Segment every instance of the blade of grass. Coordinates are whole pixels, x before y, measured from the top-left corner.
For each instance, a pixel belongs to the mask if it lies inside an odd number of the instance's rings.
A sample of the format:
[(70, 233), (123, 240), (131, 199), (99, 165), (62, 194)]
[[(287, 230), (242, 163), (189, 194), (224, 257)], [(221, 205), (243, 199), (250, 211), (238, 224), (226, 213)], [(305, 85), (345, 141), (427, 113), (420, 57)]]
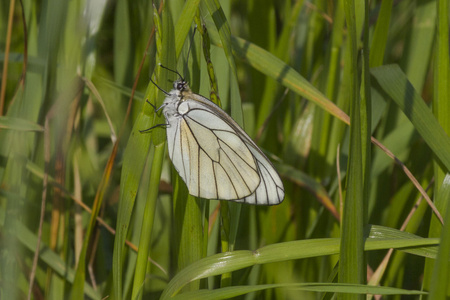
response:
[(175, 300), (195, 300), (224, 299), (228, 299), (253, 292), (269, 289), (283, 288), (298, 291), (311, 291), (319, 293), (329, 292), (332, 293), (345, 293), (366, 294), (389, 295), (427, 295), (427, 292), (417, 291), (412, 291), (403, 289), (378, 286), (372, 286), (352, 284), (345, 284), (311, 283), (291, 283), (289, 284), (269, 284), (261, 285), (239, 286), (235, 286), (226, 288), (222, 288), (214, 290), (199, 290), (201, 291), (182, 293), (172, 298)]
[[(351, 64), (350, 71), (349, 100), (351, 103), (350, 115), (351, 119), (350, 130), (350, 142), (349, 159), (347, 171), (347, 185), (342, 217), (341, 236), (339, 267), (339, 283), (356, 283), (363, 284), (365, 280), (366, 263), (363, 249), (364, 245), (363, 235), (364, 221), (364, 201), (366, 193), (364, 191), (365, 184), (364, 167), (366, 163), (366, 153), (363, 152), (363, 141), (366, 137), (362, 131), (362, 127), (367, 127), (367, 120), (361, 112), (361, 107), (358, 88), (359, 84), (357, 61), (357, 48), (355, 5), (354, 1), (349, 0), (344, 2), (344, 7), (348, 32), (349, 43), (348, 41), (349, 54), (347, 63)], [(337, 299), (361, 299), (361, 295), (344, 294), (340, 294)]]
[[(118, 299), (122, 299), (122, 279), (123, 271), (122, 260), (124, 257), (124, 246), (137, 193), (144, 164), (150, 146), (152, 142), (157, 144), (165, 138), (164, 132), (157, 130), (143, 137), (139, 131), (149, 128), (158, 123), (161, 117), (157, 118), (152, 107), (146, 103), (143, 103), (142, 110), (138, 115), (124, 153), (124, 159), (121, 176), (121, 181), (120, 196), (114, 245), (113, 262), (113, 278), (114, 296)], [(160, 45), (162, 44), (161, 39), (162, 27), (156, 23), (156, 38), (158, 51), (157, 56), (161, 64), (173, 69), (175, 62), (174, 58), (169, 58), (171, 51), (162, 51)], [(163, 102), (163, 95), (153, 84), (149, 84), (145, 97), (158, 106)], [(155, 75), (154, 81), (164, 89), (168, 87), (168, 72), (162, 72), (161, 75)], [(154, 8), (154, 16), (158, 13), (156, 8)], [(160, 68), (156, 68), (156, 74), (159, 74)]]
[(366, 1), (364, 6), (365, 10), (365, 14), (363, 26), (363, 38), (362, 63), (361, 86), (360, 90), (361, 102), (360, 112), (361, 114), (361, 134), (363, 167), (364, 195), (362, 200), (363, 206), (363, 224), (366, 225), (368, 221), (368, 204), (372, 165), (371, 162), (372, 153), (371, 149), (372, 123), (372, 106), (371, 88), (369, 64), (369, 1)]
[[(326, 93), (327, 98), (332, 100), (334, 102), (344, 111), (349, 111), (346, 107), (347, 100), (346, 98), (338, 95), (344, 94), (345, 86), (345, 82), (349, 76), (345, 76), (349, 67), (348, 63), (344, 65), (344, 69), (342, 71), (340, 66), (343, 44), (343, 37), (342, 33), (344, 29), (345, 21), (345, 15), (343, 7), (343, 2), (338, 2), (335, 10), (332, 29), (332, 48), (330, 52), (330, 57), (328, 65), (329, 70), (328, 71), (329, 75), (327, 80)], [(336, 159), (336, 151), (328, 151), (328, 149), (337, 149), (342, 142), (342, 138), (347, 128), (339, 119), (332, 118), (329, 134), (324, 136), (326, 140), (322, 140), (322, 144), (326, 144), (327, 150), (323, 149), (322, 151), (326, 151), (326, 163), (324, 167), (333, 166)], [(343, 81), (339, 83), (338, 78), (342, 76)]]
[(222, 8), (218, 0), (206, 0), (205, 3), (208, 10), (214, 21), (216, 27), (219, 33), (219, 36), (221, 41), (221, 45), (224, 50), (224, 52), (229, 64), (231, 76), (230, 75), (231, 85), (231, 95), (230, 99), (232, 99), (231, 111), (231, 115), (236, 122), (242, 126), (243, 124), (243, 119), (241, 103), (241, 99), (238, 86), (237, 79), (237, 72), (233, 54), (232, 51), (232, 46), (231, 31), (230, 26)]
[(153, 157), (153, 162), (151, 168), (150, 180), (148, 186), (147, 201), (145, 207), (140, 239), (139, 240), (139, 245), (138, 256), (136, 261), (136, 265), (131, 299), (142, 299), (144, 282), (147, 269), (148, 256), (150, 256), (149, 250), (151, 242), (152, 232), (156, 209), (155, 211), (159, 191), (158, 188), (160, 180), (166, 145), (166, 143), (164, 142), (159, 145), (155, 146), (155, 151)]
[[(448, 13), (449, 9), (449, 5), (448, 1), (442, 0), (437, 0), (437, 41), (435, 65), (434, 66), (435, 71), (434, 90), (433, 111), (439, 123), (447, 134), (450, 135), (450, 91), (449, 78), (450, 74), (449, 53), (449, 18)], [(448, 170), (440, 168), (439, 164), (435, 164), (435, 174), (436, 190), (439, 191), (439, 188), (445, 177)]]
[(121, 84), (127, 85), (129, 82), (132, 65), (134, 58), (134, 51), (132, 51), (133, 43), (131, 33), (129, 1), (123, 0), (117, 0), (117, 9), (115, 10), (114, 35), (114, 52), (114, 75), (115, 81)]
[(26, 119), (16, 118), (15, 117), (1, 116), (0, 119), (0, 128), (13, 130), (24, 131), (28, 131), (43, 132), (44, 130), (43, 126), (40, 125), (32, 122)]
[(198, 10), (198, 5), (199, 7), (200, 0), (188, 0), (184, 5), (180, 17), (179, 17), (175, 26), (176, 30), (175, 33), (175, 37), (176, 57), (178, 58), (180, 55), (188, 33), (190, 29), (195, 16)]
[[(206, 257), (194, 263), (180, 271), (169, 283), (161, 296), (161, 300), (168, 299), (176, 295), (185, 284), (199, 279), (234, 271), (259, 264), (276, 263), (297, 259), (316, 257), (334, 254), (338, 254), (340, 247), (340, 240), (337, 238), (329, 238), (327, 239), (319, 239), (301, 240), (279, 243), (266, 246), (254, 251), (243, 250), (221, 253)], [(393, 238), (381, 239), (366, 239), (365, 251), (395, 248), (401, 248), (404, 250), (408, 248), (424, 247), (438, 244), (440, 239), (418, 238), (413, 238), (397, 239)]]
[[(143, 289), (149, 253), (149, 247), (151, 243), (151, 236), (156, 211), (155, 209), (158, 196), (159, 186), (166, 144), (164, 139), (154, 140), (153, 143), (155, 146), (151, 166), (151, 173), (143, 221), (141, 227), (141, 234), (139, 242), (139, 248), (134, 275), (134, 279), (131, 299), (141, 299), (143, 295)], [(156, 13), (154, 21), (157, 24), (156, 29), (162, 31), (157, 31), (157, 38), (161, 38), (161, 44), (158, 53), (160, 55), (165, 52), (166, 59), (175, 61), (175, 51), (168, 50), (173, 48), (175, 35), (174, 33), (173, 22), (169, 10), (163, 7), (161, 19), (163, 24)], [(153, 86), (153, 82), (148, 84)]]
[[(207, 233), (205, 236), (207, 226), (204, 211), (208, 205), (208, 201), (189, 195), (186, 185), (176, 171), (172, 166), (172, 186), (174, 187), (173, 200), (174, 228), (173, 263), (175, 271), (177, 271), (204, 257), (206, 253)], [(186, 48), (191, 50), (195, 47), (196, 51), (189, 52), (193, 63), (192, 70), (185, 70), (189, 65), (184, 63), (185, 60), (190, 58), (184, 56), (188, 52), (181, 53), (181, 49), (179, 54), (178, 62), (183, 64), (181, 68), (184, 74), (191, 74), (191, 79), (200, 78), (200, 71), (197, 64), (198, 63), (196, 54), (200, 45), (193, 39), (189, 39), (188, 44)], [(185, 290), (198, 290), (200, 287), (200, 282), (196, 282), (187, 286)], [(185, 39), (189, 30), (192, 26), (192, 19), (190, 23), (181, 23), (188, 28), (180, 29), (181, 31), (186, 32)], [(192, 84), (199, 86), (199, 81)], [(202, 32), (200, 27), (198, 32)]]
[(372, 69), (371, 73), (379, 84), (381, 88), (399, 107), (408, 118), (439, 160), (447, 170), (450, 170), (450, 152), (447, 150), (450, 149), (450, 139), (440, 125), (426, 104), (414, 88), (400, 68), (396, 65), (389, 65)]
[[(230, 26), (219, 1), (215, 0), (205, 0), (205, 4), (213, 20), (220, 37), (221, 43), (226, 57), (228, 61), (230, 70), (231, 104), (231, 115), (236, 122), (242, 126), (243, 124), (243, 120), (242, 105), (237, 80), (237, 72), (233, 54), (232, 54), (231, 31)], [(236, 203), (221, 203), (221, 210), (222, 226), (229, 226), (229, 228), (223, 227), (221, 231), (222, 250), (226, 251), (234, 249), (240, 216), (241, 206)], [(222, 279), (222, 284), (227, 285), (231, 284), (231, 274), (226, 274)], [(215, 78), (210, 79), (215, 82)]]
[(408, 28), (407, 46), (402, 56), (402, 62), (400, 64), (405, 71), (409, 80), (417, 91), (422, 91), (429, 66), (429, 62), (433, 46), (433, 42), (435, 35), (435, 30), (436, 26), (435, 22), (436, 16), (436, 1), (418, 1), (414, 7), (412, 24)]
[(232, 36), (233, 49), (236, 55), (249, 63), (254, 68), (278, 81), (301, 96), (308, 99), (339, 119), (348, 124), (349, 122), (349, 117), (342, 110), (329, 100), (324, 97), (322, 93), (296, 71), (278, 58), (259, 47), (238, 37)]
[(450, 176), (448, 173), (443, 182), (436, 198), (436, 201), (441, 201), (447, 203), (445, 207), (446, 213), (444, 225), (441, 232), (440, 246), (436, 261), (435, 260), (434, 268), (430, 282), (430, 299), (444, 299), (450, 297), (450, 289), (448, 285), (443, 283), (450, 282), (450, 205), (448, 205), (448, 200), (450, 199)]
[[(437, 0), (436, 13), (437, 16), (436, 23), (437, 32), (435, 48), (434, 75), (434, 94), (432, 106), (434, 115), (448, 137), (450, 136), (450, 96), (449, 77), (450, 73), (449, 58), (449, 5), (448, 1)], [(445, 263), (441, 264), (437, 261), (427, 259), (425, 265), (423, 289), (428, 290), (434, 289), (436, 296), (445, 295), (445, 288), (441, 287), (433, 286), (433, 278), (439, 277), (438, 273), (445, 277), (445, 273), (449, 267)], [(442, 166), (438, 160), (433, 163), (434, 168), (435, 186), (435, 192), (437, 196), (434, 199), (434, 203), (439, 211), (444, 215), (448, 209), (449, 197), (439, 197), (441, 186), (449, 173), (450, 169)], [(443, 228), (440, 222), (436, 218), (432, 218), (429, 229), (428, 237), (434, 237), (443, 236)], [(436, 297), (435, 300), (444, 297)]]
[(392, 10), (393, 0), (386, 0), (381, 2), (381, 7), (379, 11), (373, 35), (372, 43), (370, 49), (370, 67), (376, 67), (382, 65), (386, 49), (386, 43), (387, 43), (389, 27)]

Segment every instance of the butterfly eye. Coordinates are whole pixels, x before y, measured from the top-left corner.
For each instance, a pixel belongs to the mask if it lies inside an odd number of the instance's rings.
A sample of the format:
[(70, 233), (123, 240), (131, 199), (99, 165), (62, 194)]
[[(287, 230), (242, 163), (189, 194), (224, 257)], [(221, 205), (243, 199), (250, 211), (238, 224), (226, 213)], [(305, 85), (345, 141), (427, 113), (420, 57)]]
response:
[(185, 89), (186, 82), (185, 81), (181, 81), (177, 83), (176, 89), (181, 91)]

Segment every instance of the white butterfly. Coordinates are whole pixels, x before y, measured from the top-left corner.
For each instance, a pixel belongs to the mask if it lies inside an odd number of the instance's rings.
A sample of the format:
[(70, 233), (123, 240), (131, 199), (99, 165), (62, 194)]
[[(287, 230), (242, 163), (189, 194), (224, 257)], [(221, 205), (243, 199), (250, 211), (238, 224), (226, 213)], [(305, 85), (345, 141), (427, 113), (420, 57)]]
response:
[(229, 115), (218, 106), (206, 98), (192, 92), (186, 82), (182, 79), (174, 82), (173, 89), (169, 93), (165, 92), (167, 96), (159, 109), (163, 108), (163, 113), (167, 122), (166, 127), (169, 155), (177, 171), (186, 184), (191, 195), (208, 199), (230, 200), (238, 202), (261, 205), (275, 205), (282, 202), (285, 194), (283, 184), (278, 174), (271, 163), (259, 148)]

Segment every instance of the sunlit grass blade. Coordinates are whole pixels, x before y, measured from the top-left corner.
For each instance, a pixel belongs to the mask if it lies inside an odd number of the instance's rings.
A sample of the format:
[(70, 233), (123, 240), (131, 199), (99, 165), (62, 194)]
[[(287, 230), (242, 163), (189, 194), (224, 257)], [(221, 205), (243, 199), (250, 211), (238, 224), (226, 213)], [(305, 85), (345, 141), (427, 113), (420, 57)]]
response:
[(262, 291), (268, 289), (284, 288), (293, 291), (297, 291), (301, 290), (322, 293), (328, 292), (333, 293), (343, 293), (366, 294), (389, 295), (427, 295), (427, 292), (418, 291), (414, 291), (402, 289), (386, 287), (351, 284), (342, 284), (312, 283), (287, 283), (285, 284), (272, 284), (252, 286), (237, 286), (217, 289), (215, 290), (201, 290), (193, 292), (188, 292), (180, 294), (172, 298), (175, 300), (195, 300), (224, 299), (228, 299), (253, 292)]
[[(334, 254), (338, 254), (340, 247), (340, 240), (336, 238), (330, 238), (328, 239), (317, 239), (301, 240), (274, 244), (266, 246), (254, 251), (245, 250), (241, 250), (216, 254), (202, 259), (190, 265), (182, 270), (171, 280), (162, 294), (161, 299), (168, 299), (178, 293), (182, 287), (188, 283), (199, 279), (234, 271), (259, 264), (273, 263), (287, 261), (295, 259), (308, 258)], [(377, 250), (393, 248), (404, 248), (437, 245), (438, 239), (417, 238), (413, 239), (399, 239), (389, 238), (387, 239), (366, 239), (365, 250)]]
[(310, 100), (331, 114), (343, 121), (349, 124), (349, 116), (328, 99), (316, 88), (291, 67), (273, 55), (261, 48), (253, 44), (238, 37), (232, 36), (233, 49), (238, 56), (246, 61), (253, 67), (278, 81), (288, 88), (300, 95)]

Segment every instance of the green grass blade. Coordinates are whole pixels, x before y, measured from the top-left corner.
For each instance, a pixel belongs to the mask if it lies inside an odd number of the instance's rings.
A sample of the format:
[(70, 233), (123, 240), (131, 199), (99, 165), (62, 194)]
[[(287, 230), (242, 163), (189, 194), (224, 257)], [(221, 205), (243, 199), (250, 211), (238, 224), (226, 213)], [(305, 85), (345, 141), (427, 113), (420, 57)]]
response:
[(229, 64), (231, 76), (230, 75), (231, 85), (231, 97), (232, 101), (231, 110), (231, 115), (236, 122), (242, 126), (243, 124), (243, 117), (241, 103), (241, 99), (238, 86), (237, 79), (237, 72), (233, 54), (232, 51), (232, 46), (231, 33), (230, 26), (223, 10), (218, 0), (207, 0), (204, 2), (214, 21), (216, 27), (218, 31), (222, 47)]
[(5, 116), (1, 116), (0, 119), (0, 128), (13, 130), (30, 132), (31, 131), (39, 132), (43, 132), (44, 128), (40, 125), (29, 121), (30, 120)]
[[(435, 71), (434, 90), (433, 111), (439, 123), (447, 134), (450, 136), (450, 87), (449, 83), (450, 77), (449, 48), (449, 18), (448, 14), (449, 8), (449, 2), (444, 0), (438, 0), (437, 11), (438, 16), (437, 23), (438, 27), (435, 67), (434, 65)], [(448, 170), (443, 169), (436, 163), (435, 177), (437, 190), (439, 190), (440, 185), (444, 179)]]
[(447, 170), (450, 170), (450, 152), (447, 150), (450, 149), (450, 139), (438, 122), (426, 104), (414, 88), (400, 68), (396, 65), (391, 65), (374, 68), (370, 71), (382, 89), (396, 104), (408, 118), (439, 160)]
[[(195, 280), (234, 271), (259, 264), (276, 263), (297, 259), (316, 257), (334, 254), (338, 254), (340, 247), (340, 240), (336, 238), (330, 239), (315, 239), (303, 240), (274, 244), (266, 246), (254, 251), (245, 250), (241, 250), (216, 254), (202, 259), (190, 265), (179, 272), (171, 281), (167, 286), (160, 299), (168, 299), (177, 294), (184, 285)], [(394, 248), (403, 248), (429, 246), (438, 244), (439, 239), (415, 238), (397, 239), (393, 238), (381, 239), (366, 239), (365, 250), (376, 250)]]
[[(147, 265), (152, 234), (153, 224), (156, 212), (156, 206), (159, 189), (159, 185), (164, 157), (166, 144), (163, 139), (155, 139), (152, 133), (153, 143), (155, 146), (151, 163), (150, 179), (148, 185), (148, 190), (143, 221), (141, 225), (141, 233), (139, 241), (139, 248), (135, 271), (131, 299), (142, 299), (143, 293), (142, 294), (147, 269)], [(162, 40), (160, 55), (164, 52), (166, 53), (166, 59), (170, 59), (174, 60), (175, 55), (175, 51), (170, 51), (167, 49), (173, 49), (174, 41), (174, 30), (171, 16), (168, 10), (164, 8), (162, 15), (162, 28), (160, 24), (156, 27), (162, 30), (161, 34)], [(155, 23), (159, 24), (160, 22), (157, 14), (155, 14)], [(159, 70), (166, 73), (166, 70)], [(148, 84), (153, 86), (153, 82)], [(161, 128), (155, 128), (157, 131)], [(140, 138), (146, 138), (144, 135)]]
[(349, 122), (349, 118), (344, 112), (328, 99), (309, 82), (291, 67), (276, 57), (265, 50), (253, 44), (238, 37), (232, 37), (233, 49), (238, 56), (248, 62), (252, 67), (269, 76), (275, 79), (285, 86), (299, 95), (308, 99), (316, 104), (331, 114), (347, 123)]
[(407, 42), (408, 46), (405, 52), (402, 56), (402, 61), (401, 65), (411, 83), (417, 91), (422, 91), (426, 79), (428, 66), (432, 51), (436, 25), (435, 26), (436, 12), (436, 1), (419, 1), (413, 13), (414, 15), (408, 36)]
[(370, 48), (370, 67), (376, 67), (382, 65), (386, 49), (386, 43), (387, 43), (389, 27), (392, 10), (393, 0), (385, 0), (387, 1), (382, 1), (373, 35), (372, 44)]
[(152, 232), (156, 211), (156, 207), (159, 189), (156, 189), (159, 185), (164, 158), (166, 143), (161, 143), (155, 147), (153, 158), (153, 162), (151, 165), (151, 173), (148, 187), (147, 199), (145, 207), (139, 243), (138, 258), (137, 256), (131, 299), (142, 299), (143, 293), (142, 294), (146, 273), (149, 254), (149, 250), (151, 242)]
[[(241, 100), (237, 80), (237, 70), (232, 52), (231, 35), (231, 30), (223, 8), (218, 0), (205, 0), (205, 4), (213, 20), (219, 35), (230, 70), (230, 92), (231, 115), (236, 122), (242, 126), (243, 124), (243, 117)], [(221, 238), (222, 250), (226, 251), (234, 249), (235, 241), (237, 233), (240, 216), (240, 205), (235, 203), (222, 203), (221, 206)], [(227, 285), (231, 284), (231, 274), (226, 274), (222, 279), (222, 284)], [(217, 81), (213, 78), (211, 78), (212, 82)], [(209, 45), (209, 37), (207, 41)], [(205, 58), (208, 59), (209, 55)]]
[(177, 21), (175, 28), (176, 28), (175, 35), (176, 57), (178, 58), (180, 55), (188, 33), (192, 25), (192, 23), (197, 12), (200, 0), (189, 0), (184, 4), (183, 9), (180, 16)]
[[(449, 5), (448, 1), (437, 0), (436, 13), (437, 16), (436, 23), (437, 32), (435, 45), (434, 74), (434, 92), (432, 106), (433, 112), (435, 117), (446, 133), (449, 138), (450, 136), (450, 95), (449, 79), (450, 74), (449, 55)], [(435, 194), (434, 203), (443, 216), (444, 215), (449, 203), (448, 197), (440, 197), (441, 191), (441, 187), (449, 173), (449, 168), (442, 166), (438, 160), (434, 162)], [(433, 280), (441, 270), (449, 268), (444, 264), (439, 264), (438, 262), (428, 259), (425, 264), (424, 279), (423, 287), (425, 290), (432, 289)], [(428, 237), (435, 237), (442, 236), (443, 230), (442, 224), (437, 219), (433, 217), (429, 226)], [(441, 288), (434, 286), (435, 294), (440, 295), (445, 294), (445, 288)], [(437, 299), (443, 297), (435, 297)]]
[[(363, 249), (363, 245), (364, 211), (364, 201), (366, 193), (364, 191), (365, 182), (364, 169), (367, 153), (363, 153), (363, 141), (367, 138), (362, 130), (363, 127), (367, 128), (367, 114), (361, 114), (362, 109), (360, 105), (359, 90), (359, 83), (357, 61), (357, 51), (356, 47), (357, 43), (355, 17), (355, 3), (352, 1), (344, 1), (344, 7), (349, 35), (348, 47), (350, 61), (346, 62), (351, 64), (349, 92), (348, 98), (351, 103), (350, 118), (351, 116), (350, 133), (350, 145), (346, 187), (346, 193), (343, 210), (341, 233), (342, 233), (339, 266), (339, 283), (365, 283), (365, 278), (366, 264)], [(360, 296), (348, 294), (342, 294), (340, 299), (355, 299), (360, 298)]]
[[(141, 175), (150, 145), (154, 144), (158, 145), (164, 141), (165, 137), (164, 131), (156, 130), (146, 134), (140, 134), (140, 130), (148, 129), (158, 122), (152, 107), (146, 103), (143, 103), (142, 111), (138, 116), (133, 128), (125, 150), (121, 181), (121, 192), (119, 205), (116, 236), (114, 244), (113, 269), (113, 273), (114, 277), (113, 282), (115, 298), (122, 299), (122, 285), (124, 244), (128, 230), (136, 196), (140, 181)], [(173, 34), (162, 35), (164, 31), (159, 21), (155, 21), (157, 36), (158, 55), (157, 60), (163, 65), (173, 69), (175, 64), (175, 56), (173, 42)], [(154, 85), (150, 83), (146, 95), (150, 101), (158, 106), (162, 103), (162, 95)], [(167, 80), (169, 75), (164, 69), (156, 82), (160, 84), (161, 88), (167, 89), (169, 85)], [(154, 11), (155, 20), (159, 20), (156, 10)], [(155, 69), (159, 73), (161, 68)], [(158, 189), (158, 185), (152, 188)], [(159, 98), (155, 97), (159, 94)]]
[(450, 175), (447, 175), (442, 185), (436, 198), (436, 202), (441, 201), (447, 204), (444, 208), (446, 211), (446, 215), (444, 221), (444, 226), (441, 232), (441, 241), (437, 258), (434, 264), (434, 268), (431, 280), (430, 281), (430, 299), (444, 299), (450, 297), (450, 289), (448, 285), (443, 283), (450, 282), (450, 205), (448, 205), (448, 199), (450, 199)]
[(201, 290), (194, 292), (186, 292), (173, 297), (174, 300), (195, 300), (224, 299), (228, 299), (253, 292), (269, 289), (284, 288), (293, 291), (311, 291), (319, 293), (323, 293), (327, 292), (334, 293), (345, 293), (366, 294), (389, 295), (427, 295), (427, 292), (417, 291), (413, 291), (402, 289), (386, 287), (351, 284), (342, 284), (312, 283), (293, 283), (289, 284), (271, 284), (252, 286), (237, 286), (212, 290)]
[(117, 3), (117, 8), (115, 12), (114, 33), (115, 36), (114, 41), (114, 61), (115, 71), (114, 73), (115, 81), (123, 84), (130, 81), (130, 73), (134, 54), (132, 50), (132, 45), (131, 26), (129, 2), (125, 0), (119, 0)]

